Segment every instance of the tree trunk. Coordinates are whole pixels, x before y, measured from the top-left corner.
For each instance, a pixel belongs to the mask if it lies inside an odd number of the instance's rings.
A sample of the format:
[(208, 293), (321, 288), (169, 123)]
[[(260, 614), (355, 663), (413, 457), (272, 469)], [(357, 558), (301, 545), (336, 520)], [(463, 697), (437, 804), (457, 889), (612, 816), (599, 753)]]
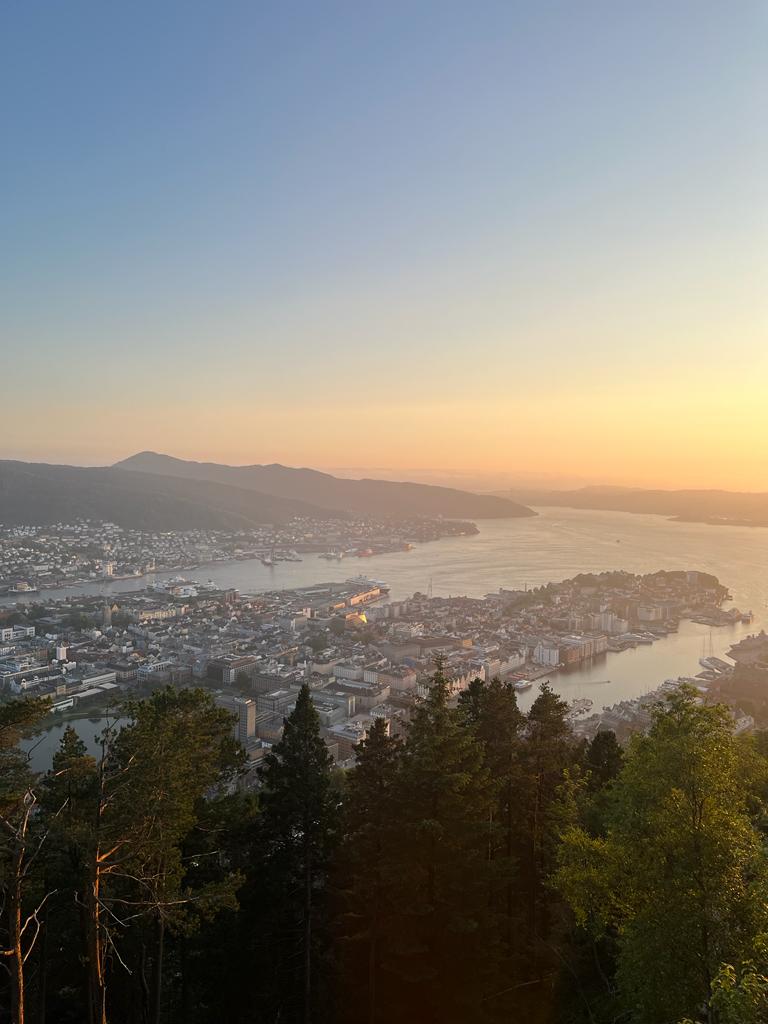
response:
[(304, 1024), (311, 1024), (311, 977), (312, 955), (311, 949), (312, 935), (312, 860), (310, 851), (307, 847), (305, 854), (304, 919)]
[(368, 1024), (375, 1024), (376, 1016), (376, 1000), (377, 994), (376, 990), (377, 958), (377, 939), (376, 930), (377, 922), (374, 921), (370, 943), (369, 952), (368, 975), (368, 993), (369, 997), (368, 1004)]
[(163, 973), (164, 949), (165, 927), (163, 918), (160, 916), (157, 923), (157, 950), (155, 967), (154, 990), (154, 1001), (153, 1024), (160, 1024), (161, 1018), (162, 987)]
[(10, 894), (9, 909), (12, 962), (11, 971), (11, 1013), (13, 1024), (25, 1024), (25, 1004), (24, 961), (21, 931), (21, 904), (22, 900), (21, 877), (23, 853), (23, 845), (19, 843), (13, 857), (13, 875)]
[(188, 967), (187, 944), (186, 936), (182, 933), (179, 940), (180, 950), (181, 972), (181, 1020), (186, 1022), (189, 1018), (189, 1011), (188, 1006), (189, 998), (188, 993), (189, 989), (188, 984)]
[(41, 930), (40, 962), (38, 992), (37, 1001), (37, 1012), (38, 1024), (46, 1024), (47, 981), (48, 955), (48, 912), (46, 911), (42, 921)]
[(101, 872), (99, 847), (97, 847), (92, 868), (92, 876), (88, 900), (88, 955), (89, 977), (89, 1016), (90, 1024), (107, 1024), (106, 1001), (105, 954), (101, 920), (100, 892), (101, 886)]

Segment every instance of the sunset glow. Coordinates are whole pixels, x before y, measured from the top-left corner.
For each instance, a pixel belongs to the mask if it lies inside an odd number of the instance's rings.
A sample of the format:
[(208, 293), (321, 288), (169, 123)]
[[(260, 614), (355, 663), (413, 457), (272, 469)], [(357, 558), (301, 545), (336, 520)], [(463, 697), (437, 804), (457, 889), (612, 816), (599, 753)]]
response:
[[(756, 97), (768, 95), (764, 5), (741, 4), (738, 19), (720, 5), (652, 4), (634, 12), (605, 3), (560, 8), (557, 18), (504, 4), (486, 5), (480, 18), (463, 5), (394, 6), (371, 13), (335, 3), (337, 17), (303, 4), (301, 17), (236, 2), (221, 21), (202, 6), (189, 19), (158, 18), (152, 30), (126, 9), (16, 7), (0, 73), (6, 97), (37, 67), (23, 113), (9, 106), (6, 132), (14, 158), (4, 165), (2, 309), (4, 420), (0, 457), (103, 465), (146, 447), (197, 459), (504, 477), (527, 475), (670, 487), (705, 486), (766, 490), (768, 314), (766, 287), (768, 149)], [(103, 43), (85, 49), (84, 23)]]

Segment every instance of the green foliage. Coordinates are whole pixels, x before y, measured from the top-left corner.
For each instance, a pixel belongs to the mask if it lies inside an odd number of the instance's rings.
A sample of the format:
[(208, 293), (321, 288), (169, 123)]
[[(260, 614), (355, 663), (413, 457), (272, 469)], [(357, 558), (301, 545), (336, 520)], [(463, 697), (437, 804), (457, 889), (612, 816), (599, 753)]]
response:
[(740, 965), (738, 971), (729, 964), (723, 965), (712, 982), (711, 1006), (717, 1016), (718, 1024), (763, 1024), (768, 1018), (768, 974), (765, 969), (768, 962), (764, 940), (762, 944), (760, 967), (752, 960), (746, 961)]
[(282, 1021), (303, 1019), (322, 1020), (328, 1013), (328, 970), (329, 938), (326, 925), (330, 861), (338, 835), (338, 809), (331, 774), (333, 761), (320, 734), (320, 723), (307, 685), (301, 687), (294, 710), (285, 721), (282, 739), (265, 758), (260, 774), (262, 783), (261, 810), (255, 851), (265, 887), (262, 909), (268, 925), (268, 942), (260, 947), (266, 969), (260, 991), (266, 1013)]
[(397, 844), (399, 777), (402, 766), (402, 743), (388, 735), (385, 720), (376, 719), (368, 736), (356, 749), (356, 761), (347, 783), (343, 822), (344, 840), (337, 867), (338, 906), (335, 924), (340, 966), (338, 1011), (340, 1020), (356, 1024), (364, 1017), (370, 1024), (387, 1018), (393, 999), (390, 976), (384, 971), (387, 952), (397, 937), (397, 919), (393, 910), (400, 882), (391, 853)]
[(476, 725), (480, 719), (482, 699), (484, 693), (485, 687), (483, 680), (475, 677), (469, 684), (466, 690), (462, 691), (459, 695), (457, 703), (458, 710), (462, 713), (468, 724), (472, 725)]
[(594, 790), (602, 788), (614, 780), (619, 774), (623, 765), (624, 758), (622, 749), (617, 740), (614, 732), (610, 730), (598, 731), (586, 749), (584, 763), (590, 777), (590, 788)]
[[(244, 792), (242, 753), (232, 738), (230, 716), (204, 691), (167, 688), (125, 706), (126, 727), (104, 730), (100, 755), (93, 758), (72, 728), (65, 729), (50, 772), (37, 779), (15, 744), (45, 711), (45, 703), (24, 700), (0, 704), (0, 944), (23, 976), (10, 988), (0, 983), (0, 1019), (10, 1019), (26, 993), (29, 1020), (102, 1024), (295, 1024), (377, 1024), (410, 1020), (434, 1024), (524, 1021), (529, 1024), (657, 1024), (685, 1019), (705, 1024), (761, 1024), (768, 1019), (768, 887), (765, 838), (768, 833), (768, 742), (762, 737), (735, 739), (726, 709), (702, 705), (697, 692), (683, 687), (654, 710), (650, 731), (621, 749), (612, 733), (600, 733), (588, 744), (574, 741), (564, 701), (545, 683), (527, 715), (520, 712), (513, 686), (475, 680), (455, 704), (439, 663), (426, 699), (416, 705), (404, 739), (391, 738), (383, 719), (375, 719), (348, 772), (332, 764), (308, 686), (301, 689), (280, 741), (263, 757), (256, 790)], [(16, 911), (24, 923), (20, 956), (12, 955)]]
[(766, 923), (764, 854), (748, 813), (748, 793), (740, 767), (742, 760), (725, 708), (700, 706), (693, 689), (681, 689), (655, 710), (651, 731), (631, 743), (625, 764), (611, 791), (604, 838), (593, 838), (577, 826), (563, 832), (556, 883), (574, 911), (577, 921), (597, 933), (615, 929), (619, 935), (618, 983), (624, 1006), (641, 1020), (677, 1019), (710, 1002), (712, 985), (722, 963), (740, 962)]
[[(404, 748), (395, 797), (398, 810), (397, 839), (391, 850), (392, 868), (400, 882), (392, 900), (397, 932), (388, 952), (385, 968), (392, 976), (400, 1019), (409, 1012), (418, 1020), (463, 1021), (477, 1015), (489, 968), (490, 908), (488, 902), (488, 864), (487, 857), (493, 796), (490, 773), (483, 763), (483, 748), (463, 723), (461, 714), (448, 707), (447, 683), (439, 665), (426, 700), (415, 712)], [(462, 972), (455, 969), (457, 958), (461, 958)]]

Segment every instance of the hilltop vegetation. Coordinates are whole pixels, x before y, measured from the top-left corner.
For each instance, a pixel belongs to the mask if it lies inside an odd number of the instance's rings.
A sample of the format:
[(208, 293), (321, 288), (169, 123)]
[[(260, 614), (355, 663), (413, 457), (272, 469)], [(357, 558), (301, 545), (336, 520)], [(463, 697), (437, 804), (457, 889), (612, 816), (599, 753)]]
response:
[(228, 716), (205, 691), (167, 689), (125, 709), (131, 725), (104, 734), (101, 757), (93, 759), (72, 730), (66, 730), (50, 773), (35, 778), (15, 747), (19, 732), (45, 712), (39, 702), (20, 700), (0, 707), (0, 945), (9, 969), (0, 982), (0, 1014), (12, 1021), (165, 1024), (336, 1022), (596, 1024), (699, 1021), (711, 1024), (761, 1024), (768, 1014), (768, 862), (764, 844), (768, 791), (768, 743), (734, 738), (725, 708), (700, 705), (695, 691), (683, 688), (657, 707), (650, 731), (622, 751), (612, 733), (599, 733), (589, 745), (573, 739), (564, 703), (545, 683), (527, 715), (520, 712), (511, 686), (475, 681), (452, 709), (440, 668), (426, 700), (417, 708), (405, 739), (388, 737), (383, 719), (376, 722), (346, 774), (332, 767), (308, 688), (302, 689), (281, 740), (263, 760), (257, 795), (230, 788), (241, 764)]

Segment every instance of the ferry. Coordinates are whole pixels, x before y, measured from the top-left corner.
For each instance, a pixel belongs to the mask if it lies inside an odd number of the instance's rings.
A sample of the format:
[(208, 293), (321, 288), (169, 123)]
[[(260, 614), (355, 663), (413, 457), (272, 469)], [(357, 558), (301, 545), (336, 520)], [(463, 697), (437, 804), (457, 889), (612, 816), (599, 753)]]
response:
[(513, 687), (516, 692), (523, 692), (528, 690), (532, 688), (533, 684), (532, 680), (526, 679), (516, 681), (513, 685)]
[(9, 588), (9, 593), (38, 593), (38, 587), (24, 581), (19, 581), (13, 586)]

